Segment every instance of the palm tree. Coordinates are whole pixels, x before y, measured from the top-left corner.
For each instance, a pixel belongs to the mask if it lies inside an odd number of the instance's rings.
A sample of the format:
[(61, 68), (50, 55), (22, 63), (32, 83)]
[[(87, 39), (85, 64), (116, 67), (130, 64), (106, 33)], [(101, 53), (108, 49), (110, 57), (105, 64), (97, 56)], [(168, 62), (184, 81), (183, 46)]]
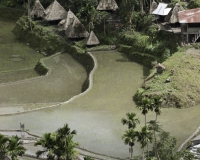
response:
[(55, 139), (55, 133), (47, 133), (43, 134), (41, 138), (37, 141), (35, 142), (34, 146), (42, 145), (41, 146), (45, 149), (41, 151), (42, 150), (39, 150), (36, 152), (37, 158), (43, 154), (47, 153), (47, 159), (50, 159), (55, 156), (53, 153), (53, 149), (56, 144)]
[(19, 137), (17, 136), (12, 136), (9, 140), (9, 142), (7, 148), (7, 155), (11, 157), (12, 160), (17, 160), (18, 155), (19, 156), (23, 156), (25, 154), (26, 148), (23, 147), (23, 143)]
[(153, 104), (152, 100), (151, 100), (148, 98), (144, 98), (146, 97), (142, 98), (141, 105), (140, 103), (139, 109), (142, 110), (142, 113), (145, 117), (145, 127), (146, 125), (146, 115), (148, 112), (148, 110), (151, 110), (152, 112), (153, 108)]
[(144, 156), (144, 148), (147, 147), (147, 153), (148, 151), (148, 143), (150, 142), (151, 144), (152, 140), (152, 134), (147, 128), (147, 126), (143, 126), (145, 127), (142, 127), (140, 132), (137, 132), (137, 136), (138, 140), (136, 141), (140, 142), (141, 146), (141, 149), (143, 149), (143, 160), (145, 159)]
[(128, 129), (133, 128), (133, 130), (136, 126), (136, 125), (140, 123), (139, 119), (134, 117), (136, 117), (136, 114), (134, 113), (126, 113), (127, 119), (123, 118), (122, 119), (121, 121), (123, 125), (128, 125)]
[(42, 154), (47, 153), (47, 159), (50, 160), (56, 158), (57, 160), (61, 160), (65, 159), (68, 160), (72, 160), (76, 157), (77, 153), (74, 149), (74, 148), (78, 146), (78, 143), (73, 142), (73, 137), (76, 132), (75, 130), (71, 131), (71, 130), (68, 125), (69, 124), (65, 124), (64, 127), (60, 128), (55, 132), (51, 133), (45, 133), (40, 140), (38, 140), (35, 144), (35, 146), (40, 145), (45, 149), (41, 151), (40, 150), (36, 152), (37, 157), (41, 156)]
[(157, 160), (161, 159), (159, 157), (159, 156), (157, 148), (156, 131), (157, 132), (163, 131), (162, 130), (159, 124), (158, 126), (158, 122), (155, 120), (152, 120), (147, 123), (149, 123), (148, 128), (148, 130), (153, 131), (154, 137), (154, 141), (155, 155), (157, 158)]
[(133, 147), (136, 140), (137, 132), (133, 130), (135, 129), (132, 128), (126, 131), (125, 132), (122, 137), (122, 139), (123, 139), (125, 144), (130, 146), (131, 159), (132, 159)]
[(157, 121), (157, 116), (161, 114), (161, 109), (160, 108), (162, 101), (163, 101), (161, 97), (157, 96), (153, 98), (154, 102), (153, 100), (153, 105), (154, 111), (156, 114), (156, 119)]
[(0, 159), (4, 159), (5, 154), (6, 156), (8, 142), (9, 140), (10, 139), (4, 136), (5, 135), (0, 134)]

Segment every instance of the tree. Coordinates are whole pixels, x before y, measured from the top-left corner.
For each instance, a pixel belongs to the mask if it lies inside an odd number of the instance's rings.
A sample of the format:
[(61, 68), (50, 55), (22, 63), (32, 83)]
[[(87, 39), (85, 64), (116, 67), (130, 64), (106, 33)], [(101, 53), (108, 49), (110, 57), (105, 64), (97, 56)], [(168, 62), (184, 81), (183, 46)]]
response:
[(157, 149), (157, 143), (156, 136), (156, 132), (159, 132), (163, 130), (160, 128), (160, 124), (159, 126), (156, 120), (152, 120), (147, 123), (149, 123), (148, 128), (150, 131), (153, 131), (154, 139), (154, 143), (155, 155), (157, 158), (157, 160), (161, 159), (159, 157), (159, 155)]
[(153, 110), (153, 105), (152, 101), (148, 98), (144, 98), (146, 97), (142, 98), (142, 100), (139, 106), (138, 106), (141, 111), (142, 109), (142, 113), (145, 117), (145, 127), (146, 125), (146, 115), (148, 112), (148, 110), (152, 110), (151, 111)]
[(174, 157), (174, 160), (179, 159), (183, 158), (181, 159), (185, 160), (194, 160), (195, 157), (194, 154), (189, 151), (184, 149), (185, 150), (182, 150), (176, 153)]
[(160, 108), (162, 101), (163, 101), (161, 97), (157, 96), (153, 98), (153, 107), (156, 114), (156, 119), (157, 121), (157, 116), (161, 114), (161, 108)]
[(159, 156), (161, 160), (173, 160), (175, 152), (176, 141), (177, 141), (175, 137), (171, 137), (169, 132), (161, 131), (163, 132), (160, 132), (159, 136), (159, 140), (157, 142), (157, 148)]
[(6, 155), (8, 142), (9, 140), (10, 139), (4, 136), (5, 135), (0, 134), (0, 159), (4, 159), (2, 158)]
[(148, 130), (147, 126), (143, 126), (145, 127), (142, 127), (140, 132), (137, 132), (137, 139), (138, 137), (137, 141), (140, 142), (141, 146), (141, 149), (143, 149), (143, 160), (145, 159), (144, 154), (144, 148), (147, 147), (147, 153), (148, 151), (148, 143), (150, 142), (151, 144), (152, 140), (152, 133)]
[(134, 117), (136, 117), (136, 114), (134, 113), (126, 113), (126, 115), (127, 119), (124, 118), (123, 117), (121, 121), (123, 125), (128, 125), (128, 129), (133, 128), (133, 130), (136, 126), (136, 125), (140, 123), (139, 119)]
[(130, 149), (129, 150), (131, 154), (131, 158), (132, 160), (133, 147), (135, 143), (137, 135), (137, 131), (136, 133), (132, 127), (131, 129), (130, 129), (126, 131), (125, 132), (122, 137), (122, 139), (123, 139), (125, 144), (130, 146)]
[(7, 148), (7, 155), (11, 157), (12, 160), (17, 160), (18, 155), (19, 156), (23, 156), (25, 154), (26, 148), (23, 147), (23, 143), (19, 137), (17, 136), (13, 136), (9, 139), (8, 143), (9, 141)]
[(77, 156), (77, 152), (73, 149), (78, 146), (78, 143), (77, 143), (72, 140), (74, 135), (76, 134), (76, 130), (71, 131), (71, 130), (68, 125), (69, 124), (65, 124), (64, 127), (60, 128), (55, 132), (51, 133), (47, 133), (43, 134), (42, 138), (38, 140), (35, 144), (35, 146), (40, 145), (45, 148), (44, 150), (40, 151), (40, 150), (36, 152), (37, 157), (41, 156), (42, 154), (46, 152), (47, 154), (47, 159), (50, 160), (54, 159), (55, 157), (57, 160), (61, 160), (65, 159), (68, 160), (72, 160)]

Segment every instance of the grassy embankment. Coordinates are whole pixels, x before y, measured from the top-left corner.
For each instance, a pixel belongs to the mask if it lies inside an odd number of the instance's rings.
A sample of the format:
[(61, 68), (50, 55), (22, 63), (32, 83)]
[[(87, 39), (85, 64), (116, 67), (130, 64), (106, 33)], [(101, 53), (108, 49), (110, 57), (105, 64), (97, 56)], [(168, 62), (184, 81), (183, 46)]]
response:
[(38, 53), (33, 49), (29, 47), (26, 43), (22, 43), (18, 41), (12, 31), (15, 25), (15, 21), (13, 20), (10, 21), (7, 19), (0, 17), (0, 83), (4, 83), (34, 77), (39, 75), (34, 71), (34, 67), (37, 63), (39, 59), (40, 59), (45, 56)]
[[(199, 91), (200, 93), (200, 73), (199, 75), (200, 67), (199, 63), (200, 61), (200, 54), (199, 50), (194, 49), (190, 46), (186, 48), (183, 48), (165, 61), (163, 64), (166, 68), (164, 72), (161, 74), (154, 74), (156, 73), (156, 69), (152, 70), (150, 75), (146, 78), (146, 82), (144, 84), (142, 88), (138, 89), (136, 96), (140, 97), (139, 99), (144, 96), (152, 97), (153, 96), (157, 95), (163, 98), (163, 106), (170, 107), (179, 107), (177, 108), (186, 107), (190, 107), (200, 102)], [(165, 79), (170, 78), (171, 82), (167, 83)]]

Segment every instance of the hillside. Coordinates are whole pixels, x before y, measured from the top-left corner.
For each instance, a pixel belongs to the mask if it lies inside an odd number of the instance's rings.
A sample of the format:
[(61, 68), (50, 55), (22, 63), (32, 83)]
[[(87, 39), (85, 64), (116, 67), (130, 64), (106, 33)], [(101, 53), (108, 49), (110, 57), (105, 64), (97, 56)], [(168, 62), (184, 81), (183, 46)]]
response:
[[(199, 65), (200, 59), (200, 50), (193, 48), (183, 48), (165, 61), (163, 64), (166, 68), (162, 74), (156, 74), (156, 69), (152, 69), (151, 73), (146, 79), (142, 87), (137, 92), (135, 96), (139, 99), (144, 96), (153, 97), (157, 95), (163, 98), (163, 107), (179, 107), (177, 108), (185, 107), (190, 107), (200, 102), (200, 96), (199, 98), (200, 88), (200, 63)], [(165, 82), (169, 78), (171, 82)]]

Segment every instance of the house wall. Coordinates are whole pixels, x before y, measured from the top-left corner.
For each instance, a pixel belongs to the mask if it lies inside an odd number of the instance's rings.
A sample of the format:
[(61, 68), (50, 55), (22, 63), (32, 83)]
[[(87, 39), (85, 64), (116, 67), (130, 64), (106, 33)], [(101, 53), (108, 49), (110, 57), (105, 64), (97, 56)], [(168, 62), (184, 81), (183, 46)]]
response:
[(181, 33), (184, 34), (195, 34), (199, 33), (200, 30), (200, 26), (198, 25), (193, 25), (189, 24), (187, 28), (187, 24), (181, 24)]

